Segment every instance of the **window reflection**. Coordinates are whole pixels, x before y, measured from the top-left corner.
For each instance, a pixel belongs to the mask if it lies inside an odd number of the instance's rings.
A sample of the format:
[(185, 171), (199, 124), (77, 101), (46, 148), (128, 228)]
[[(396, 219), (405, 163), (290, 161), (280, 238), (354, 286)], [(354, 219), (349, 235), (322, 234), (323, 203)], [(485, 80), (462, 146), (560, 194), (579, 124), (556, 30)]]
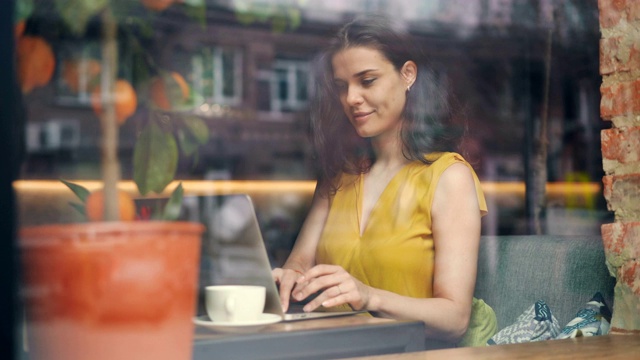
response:
[(273, 89), (271, 93), (276, 95), (271, 97), (271, 111), (284, 111), (303, 110), (307, 106), (309, 77), (309, 66), (308, 62), (291, 60), (276, 60), (274, 64), (272, 82)]
[[(147, 43), (134, 41), (131, 34), (144, 33), (136, 24), (148, 20), (152, 36), (146, 37), (153, 60), (164, 68), (181, 73), (192, 89), (188, 106), (179, 110), (201, 117), (212, 134), (195, 161), (186, 162), (179, 169), (178, 178), (186, 180), (229, 180), (314, 181), (314, 156), (307, 139), (307, 107), (311, 94), (310, 63), (317, 51), (327, 43), (327, 36), (346, 20), (364, 11), (381, 12), (398, 19), (415, 36), (415, 44), (430, 61), (430, 87), (447, 89), (457, 114), (456, 125), (469, 131), (463, 145), (484, 184), (516, 184), (518, 190), (489, 192), (490, 214), (485, 220), (484, 232), (504, 234), (527, 233), (531, 205), (526, 193), (521, 191), (540, 172), (532, 165), (542, 119), (548, 123), (548, 155), (545, 167), (548, 182), (578, 189), (587, 184), (591, 192), (547, 193), (546, 231), (593, 232), (610, 217), (599, 186), (603, 173), (600, 149), (600, 130), (609, 125), (599, 119), (598, 26), (597, 1), (559, 0), (403, 0), (393, 1), (205, 0), (180, 3), (150, 16), (134, 6), (129, 13), (119, 15), (121, 63), (119, 76), (131, 81), (141, 101), (135, 116), (121, 128), (119, 153), (124, 181), (130, 181), (132, 148), (148, 110), (144, 92), (150, 67), (141, 65), (135, 47)], [(57, 61), (55, 80), (25, 96), (28, 115), (26, 130), (27, 157), (22, 174), (23, 179), (99, 179), (100, 133), (98, 123), (90, 108), (91, 60), (99, 60), (99, 34), (94, 28), (83, 38), (72, 38), (49, 19), (46, 10), (38, 10), (27, 24), (25, 33), (44, 36), (53, 46)], [(424, 111), (435, 116), (442, 116), (442, 105), (436, 100)], [(64, 76), (69, 70), (78, 80), (78, 90), (72, 92)], [(206, 13), (192, 17), (191, 3), (205, 4)], [(564, 223), (578, 224), (568, 230)]]
[(191, 59), (191, 70), (189, 76), (192, 80), (193, 84), (193, 90), (198, 98), (202, 98), (204, 103), (211, 105), (216, 104), (239, 105), (242, 100), (242, 84), (243, 80), (242, 71), (242, 52), (236, 49), (213, 46), (215, 47), (204, 46), (203, 49), (193, 55)]

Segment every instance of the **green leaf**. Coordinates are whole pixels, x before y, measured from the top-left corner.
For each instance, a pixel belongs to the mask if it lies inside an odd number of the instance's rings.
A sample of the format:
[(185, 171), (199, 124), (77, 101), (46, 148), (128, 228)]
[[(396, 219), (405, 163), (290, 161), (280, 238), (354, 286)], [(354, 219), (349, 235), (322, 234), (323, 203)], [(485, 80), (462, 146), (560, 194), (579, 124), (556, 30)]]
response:
[(77, 184), (72, 183), (63, 179), (59, 180), (68, 187), (78, 198), (80, 200), (84, 203), (86, 202), (86, 198), (90, 195), (90, 191), (84, 187)]
[(186, 5), (185, 12), (187, 16), (195, 20), (204, 28), (206, 25), (206, 0), (184, 0), (184, 4)]
[(198, 7), (199, 6), (206, 6), (206, 1), (204, 0), (183, 0), (183, 3), (186, 5)]
[(251, 10), (258, 21), (262, 22), (266, 22), (272, 15), (273, 17), (274, 10), (274, 6), (269, 4), (265, 4), (257, 3), (258, 4), (253, 4), (250, 6)]
[(181, 182), (174, 190), (169, 200), (164, 209), (163, 220), (171, 221), (178, 219), (181, 211), (183, 196), (184, 192), (183, 187)]
[(179, 144), (183, 154), (189, 156), (196, 152), (199, 146), (199, 144), (193, 136), (189, 132), (184, 129), (180, 128), (177, 132)]
[[(143, 49), (134, 46), (132, 53), (132, 66), (135, 77), (134, 81), (139, 84), (137, 88), (139, 93), (144, 94), (148, 94), (148, 81), (151, 77), (149, 69), (150, 67), (143, 53)], [(144, 99), (138, 99), (140, 101)]]
[(202, 145), (206, 144), (209, 140), (210, 135), (208, 127), (204, 120), (199, 117), (195, 116), (186, 116), (182, 118), (182, 120), (185, 127), (198, 143)]
[(257, 20), (256, 19), (256, 18), (252, 13), (243, 11), (236, 11), (235, 15), (238, 22), (243, 25), (246, 26), (250, 25)]
[(85, 206), (86, 205), (72, 202), (69, 202), (69, 205), (81, 214), (81, 215), (86, 216), (86, 211)]
[(290, 23), (289, 26), (290, 29), (293, 30), (297, 29), (301, 24), (302, 17), (301, 14), (300, 10), (296, 8), (291, 8), (289, 9), (288, 10), (288, 14)]
[(284, 33), (287, 27), (287, 19), (284, 15), (280, 14), (276, 14), (272, 19), (272, 30), (276, 33)]
[(172, 109), (178, 108), (184, 105), (185, 101), (183, 94), (182, 89), (179, 84), (173, 76), (171, 72), (165, 71), (161, 71), (161, 77), (163, 82), (165, 86), (165, 92), (170, 105)]
[(186, 101), (186, 103), (191, 105), (196, 104), (201, 104), (205, 101), (204, 97), (201, 92), (198, 91), (192, 87), (189, 90), (189, 97)]
[(14, 23), (19, 21), (24, 20), (30, 17), (33, 11), (34, 7), (33, 0), (17, 0), (15, 4), (15, 12)]
[(85, 32), (88, 22), (103, 9), (107, 6), (110, 0), (55, 0), (55, 5), (63, 20), (70, 30), (77, 35), (81, 35)]
[(169, 132), (163, 131), (157, 123), (151, 121), (142, 131), (136, 143), (134, 150), (134, 165), (133, 177), (141, 195), (145, 195), (150, 191), (161, 193), (173, 179), (177, 170), (178, 156), (178, 148), (174, 136)]
[(196, 116), (186, 116), (181, 119), (183, 126), (179, 128), (177, 133), (180, 146), (183, 154), (189, 156), (195, 153), (201, 145), (206, 144), (209, 140), (209, 129), (205, 122), (200, 118)]

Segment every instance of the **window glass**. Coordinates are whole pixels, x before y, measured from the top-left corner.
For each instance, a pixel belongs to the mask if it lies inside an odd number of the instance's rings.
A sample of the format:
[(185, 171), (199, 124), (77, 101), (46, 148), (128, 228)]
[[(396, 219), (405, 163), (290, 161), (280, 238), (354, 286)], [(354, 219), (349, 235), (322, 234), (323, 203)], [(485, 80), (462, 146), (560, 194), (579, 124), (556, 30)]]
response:
[[(267, 218), (285, 215), (292, 225), (304, 211), (316, 178), (316, 158), (309, 137), (309, 102), (313, 96), (312, 69), (314, 58), (344, 22), (367, 11), (386, 14), (412, 35), (415, 47), (427, 65), (420, 70), (431, 77), (424, 90), (430, 93), (446, 92), (444, 99), (435, 97), (421, 110), (433, 117), (446, 116), (445, 101), (454, 112), (453, 123), (464, 136), (460, 149), (472, 164), (481, 181), (491, 211), (483, 220), (483, 234), (570, 233), (599, 233), (600, 224), (612, 221), (601, 190), (602, 166), (600, 131), (610, 125), (599, 117), (600, 79), (598, 68), (599, 23), (596, 0), (433, 0), (363, 1), (195, 0), (176, 2), (162, 10), (150, 10), (138, 1), (110, 0), (116, 25), (116, 78), (130, 84), (136, 97), (133, 111), (118, 128), (118, 156), (121, 179), (136, 193), (134, 152), (150, 122), (158, 125), (164, 135), (174, 140), (177, 157), (174, 179), (214, 186), (207, 181), (228, 180), (243, 184), (248, 180), (267, 181), (273, 190), (284, 181), (291, 181), (307, 190), (294, 193), (302, 205), (293, 213), (264, 210)], [(96, 12), (85, 21), (39, 0), (33, 0), (33, 10), (25, 22), (24, 35), (44, 39), (52, 51), (34, 53), (39, 59), (52, 58), (54, 72), (23, 95), (27, 117), (24, 136), (26, 156), (16, 188), (19, 196), (20, 219), (24, 224), (79, 220), (82, 216), (49, 210), (35, 211), (43, 203), (25, 200), (35, 180), (57, 184), (59, 178), (98, 182), (101, 178), (102, 127), (91, 98), (105, 75), (103, 29)], [(166, 87), (158, 91), (157, 78), (163, 76)], [(541, 178), (546, 185), (543, 190), (534, 186)], [(256, 195), (256, 188), (241, 188)]]
[(215, 60), (220, 59), (220, 67), (219, 72), (222, 85), (222, 89), (221, 93), (224, 98), (235, 98), (240, 95), (237, 86), (243, 80), (236, 75), (242, 74), (236, 69), (241, 68), (240, 59), (233, 51), (223, 49)]
[(286, 111), (301, 110), (305, 108), (307, 104), (308, 97), (309, 75), (307, 62), (291, 60), (277, 60), (274, 65), (274, 84), (277, 90), (277, 98), (272, 99), (272, 111)]
[(204, 46), (202, 50), (192, 55), (192, 67), (190, 76), (193, 80), (194, 84), (194, 89), (202, 98), (211, 103), (237, 103), (241, 98), (242, 66), (241, 53), (235, 50), (217, 47)]

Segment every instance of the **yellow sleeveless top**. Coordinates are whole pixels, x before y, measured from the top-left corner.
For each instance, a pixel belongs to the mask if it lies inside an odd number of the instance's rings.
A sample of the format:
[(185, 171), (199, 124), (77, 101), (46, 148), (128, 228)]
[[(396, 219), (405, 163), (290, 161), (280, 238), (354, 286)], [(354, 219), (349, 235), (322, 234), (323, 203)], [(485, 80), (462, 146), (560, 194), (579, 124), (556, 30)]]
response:
[(360, 236), (360, 227), (363, 181), (363, 175), (342, 175), (340, 188), (332, 198), (328, 217), (317, 248), (316, 257), (317, 263), (339, 265), (364, 284), (410, 297), (425, 298), (433, 297), (434, 247), (431, 222), (431, 207), (437, 183), (444, 170), (454, 163), (462, 163), (468, 165), (473, 174), (480, 211), (484, 214), (487, 210), (485, 199), (477, 175), (461, 155), (454, 153), (429, 154), (428, 159), (432, 160), (437, 159), (430, 165), (417, 161), (408, 164), (397, 173), (384, 190), (371, 212), (362, 236)]

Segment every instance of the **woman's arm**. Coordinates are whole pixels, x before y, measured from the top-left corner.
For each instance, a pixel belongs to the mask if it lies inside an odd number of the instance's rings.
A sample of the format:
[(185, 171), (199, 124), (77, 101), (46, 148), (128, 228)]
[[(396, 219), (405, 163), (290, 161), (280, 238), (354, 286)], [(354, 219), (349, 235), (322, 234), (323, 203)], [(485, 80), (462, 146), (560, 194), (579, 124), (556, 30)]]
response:
[(437, 186), (432, 206), (432, 225), (435, 249), (435, 263), (433, 285), (433, 298), (421, 299), (403, 296), (387, 291), (366, 286), (352, 277), (338, 266), (319, 265), (309, 270), (297, 281), (301, 286), (300, 291), (293, 294), (296, 299), (301, 299), (318, 290), (325, 289), (323, 293), (307, 305), (306, 310), (311, 310), (319, 305), (332, 306), (348, 303), (356, 309), (365, 309), (378, 315), (392, 318), (421, 320), (425, 323), (427, 335), (432, 338), (453, 342), (459, 341), (466, 331), (470, 316), (475, 283), (480, 230), (480, 213), (474, 181), (470, 169), (464, 164), (456, 163), (444, 171)]
[(318, 189), (316, 189), (309, 212), (302, 226), (292, 250), (285, 263), (281, 268), (277, 268), (272, 271), (273, 278), (279, 285), (280, 300), (284, 311), (288, 310), (290, 295), (296, 283), (296, 279), (304, 272), (315, 264), (315, 256), (316, 250), (329, 210), (329, 197), (318, 194)]

